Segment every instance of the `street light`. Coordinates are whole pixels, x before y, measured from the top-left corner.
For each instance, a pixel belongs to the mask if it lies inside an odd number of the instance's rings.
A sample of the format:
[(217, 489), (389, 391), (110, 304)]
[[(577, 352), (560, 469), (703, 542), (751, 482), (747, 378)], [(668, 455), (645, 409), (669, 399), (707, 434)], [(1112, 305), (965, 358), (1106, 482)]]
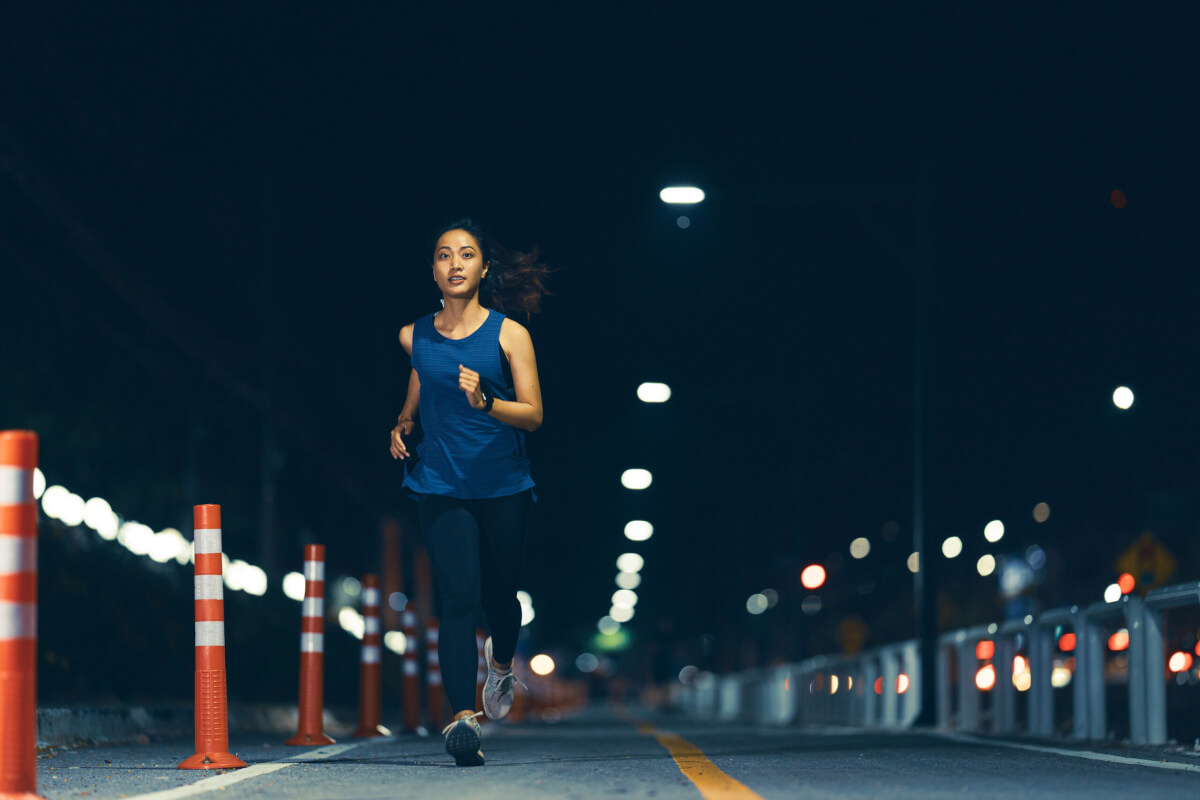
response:
[(673, 186), (663, 188), (659, 195), (662, 202), (669, 204), (695, 204), (701, 202), (705, 199), (705, 193), (697, 187), (691, 186)]

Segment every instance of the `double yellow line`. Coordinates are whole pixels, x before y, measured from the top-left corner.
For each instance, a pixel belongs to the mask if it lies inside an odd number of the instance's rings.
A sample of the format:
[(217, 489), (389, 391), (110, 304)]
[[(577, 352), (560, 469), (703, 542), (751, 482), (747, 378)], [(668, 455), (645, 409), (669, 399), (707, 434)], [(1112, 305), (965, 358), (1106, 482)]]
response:
[(637, 722), (636, 727), (641, 734), (655, 737), (659, 743), (669, 751), (683, 775), (693, 783), (705, 800), (765, 800), (761, 796), (721, 770), (697, 747), (676, 734), (662, 731), (645, 722)]

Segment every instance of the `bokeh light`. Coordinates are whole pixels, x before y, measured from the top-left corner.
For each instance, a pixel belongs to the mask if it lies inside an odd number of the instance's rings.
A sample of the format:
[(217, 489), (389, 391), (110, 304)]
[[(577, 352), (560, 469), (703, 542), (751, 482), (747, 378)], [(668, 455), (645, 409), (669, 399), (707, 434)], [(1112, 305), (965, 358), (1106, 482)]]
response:
[(700, 188), (692, 186), (671, 186), (662, 188), (659, 195), (662, 202), (669, 204), (695, 204), (701, 202), (705, 199), (705, 193)]
[(625, 525), (624, 532), (625, 537), (629, 540), (638, 542), (645, 541), (651, 538), (653, 534), (653, 525), (647, 521), (641, 520), (632, 520)]
[(637, 588), (641, 583), (642, 579), (639, 573), (633, 572), (625, 572), (623, 571), (618, 573), (615, 580), (618, 587), (624, 589), (628, 589), (632, 590)]
[(746, 608), (749, 613), (753, 615), (758, 615), (764, 613), (768, 607), (768, 602), (766, 597), (760, 593), (756, 593), (749, 596), (746, 602)]
[(640, 468), (632, 468), (624, 471), (621, 477), (621, 482), (624, 487), (633, 490), (642, 490), (648, 488), (652, 482), (652, 475), (648, 470)]
[(856, 559), (861, 559), (866, 557), (869, 553), (871, 548), (869, 540), (864, 537), (858, 537), (851, 542), (849, 550), (852, 557)]
[(1047, 522), (1051, 512), (1050, 506), (1044, 502), (1040, 502), (1035, 505), (1032, 513), (1035, 521), (1039, 523)]
[(1119, 386), (1113, 391), (1112, 400), (1117, 409), (1128, 410), (1134, 404), (1134, 395), (1131, 389), (1125, 386)]
[(662, 403), (668, 401), (671, 395), (671, 389), (667, 384), (654, 382), (644, 382), (637, 387), (637, 395), (640, 400), (647, 403)]
[(1177, 651), (1171, 655), (1168, 661), (1168, 668), (1173, 673), (1179, 673), (1188, 671), (1191, 667), (1193, 663), (1193, 658), (1191, 654), (1183, 651)]
[(996, 565), (996, 560), (994, 556), (987, 554), (978, 559), (977, 564), (977, 571), (980, 576), (990, 576), (995, 571)]
[(1133, 591), (1136, 585), (1136, 581), (1133, 575), (1129, 573), (1122, 573), (1117, 580), (1117, 585), (1122, 593), (1127, 595)]
[(943, 541), (942, 546), (942, 552), (945, 557), (949, 559), (955, 558), (961, 554), (963, 549), (962, 540), (956, 536), (950, 536)]
[(640, 572), (644, 565), (644, 560), (642, 556), (636, 553), (625, 553), (618, 557), (616, 564), (617, 568), (623, 572)]
[(992, 520), (984, 527), (984, 536), (987, 541), (991, 543), (995, 543), (999, 541), (1003, 538), (1005, 532), (1005, 528), (1001, 520)]
[(545, 676), (551, 674), (555, 668), (555, 664), (553, 660), (549, 655), (543, 654), (537, 654), (530, 659), (529, 666), (534, 673), (540, 676)]
[(803, 569), (800, 578), (801, 584), (806, 588), (810, 590), (814, 590), (821, 587), (824, 583), (826, 578), (826, 571), (820, 564), (811, 564)]

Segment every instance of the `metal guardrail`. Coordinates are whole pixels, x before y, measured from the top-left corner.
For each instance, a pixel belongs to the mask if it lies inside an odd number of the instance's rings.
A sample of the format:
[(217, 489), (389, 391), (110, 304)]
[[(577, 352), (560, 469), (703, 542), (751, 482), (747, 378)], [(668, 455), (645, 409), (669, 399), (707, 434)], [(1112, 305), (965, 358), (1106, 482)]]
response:
[[(943, 729), (976, 732), (983, 730), (982, 691), (975, 683), (976, 645), (985, 639), (995, 643), (990, 731), (1005, 734), (1017, 733), (1017, 693), (1012, 674), (1014, 658), (1020, 651), (1028, 661), (1031, 682), (1027, 693), (1026, 733), (1044, 738), (1053, 734), (1055, 695), (1051, 684), (1057, 627), (1069, 628), (1076, 634), (1075, 667), (1071, 682), (1072, 738), (1083, 740), (1107, 737), (1105, 624), (1118, 621), (1128, 630), (1128, 698), (1131, 742), (1138, 745), (1166, 743), (1167, 715), (1162, 611), (1200, 604), (1200, 581), (1152, 590), (1144, 598), (1126, 594), (1118, 601), (1051, 610), (1034, 617), (943, 633), (939, 638), (937, 673), (939, 724)], [(916, 641), (910, 640), (848, 656), (820, 656), (798, 663), (719, 676), (703, 675), (691, 686), (678, 686), (672, 696), (677, 708), (720, 720), (782, 725), (807, 722), (870, 727), (905, 727), (911, 725), (920, 711), (920, 666)]]
[(873, 649), (853, 656), (818, 656), (799, 663), (722, 675), (702, 674), (692, 686), (676, 685), (672, 699), (675, 706), (687, 712), (721, 721), (776, 725), (815, 723), (861, 726), (905, 727), (911, 725), (919, 712), (919, 664), (916, 640), (911, 640)]

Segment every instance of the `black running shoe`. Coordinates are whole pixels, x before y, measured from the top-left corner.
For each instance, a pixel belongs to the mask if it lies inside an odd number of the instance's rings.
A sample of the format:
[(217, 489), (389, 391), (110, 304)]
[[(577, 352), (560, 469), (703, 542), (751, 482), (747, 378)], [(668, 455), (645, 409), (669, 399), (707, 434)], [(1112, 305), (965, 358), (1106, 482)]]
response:
[(483, 712), (474, 713), (452, 722), (443, 729), (446, 751), (454, 757), (458, 766), (481, 766), (485, 764), (485, 759), (480, 747), (481, 737), (481, 728), (475, 717), (481, 716)]

